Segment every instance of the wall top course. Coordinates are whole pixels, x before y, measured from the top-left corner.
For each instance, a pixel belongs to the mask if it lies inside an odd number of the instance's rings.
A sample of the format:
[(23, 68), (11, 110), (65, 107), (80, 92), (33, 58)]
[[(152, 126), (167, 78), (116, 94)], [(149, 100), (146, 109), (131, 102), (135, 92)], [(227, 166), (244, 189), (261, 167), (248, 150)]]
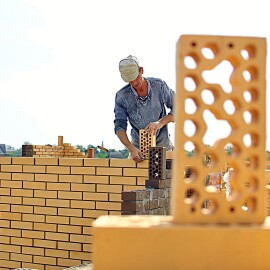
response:
[(59, 164), (59, 160), (57, 158), (45, 157), (36, 157), (35, 160), (35, 164), (38, 165), (57, 165)]
[(135, 161), (134, 161), (131, 159), (111, 159), (110, 162), (110, 167), (136, 167), (136, 165)]
[(23, 157), (25, 158), (17, 157), (13, 157), (12, 160), (12, 164), (21, 164), (34, 165), (34, 161), (35, 162), (33, 157)]
[(67, 158), (63, 157), (65, 158), (59, 158), (59, 165), (72, 166), (83, 166), (84, 162), (84, 159), (82, 158)]
[(0, 165), (3, 164), (11, 164), (11, 158), (9, 157), (0, 157)]
[(105, 159), (93, 158), (85, 158), (84, 161), (84, 166), (104, 166), (108, 167), (109, 165), (109, 159)]

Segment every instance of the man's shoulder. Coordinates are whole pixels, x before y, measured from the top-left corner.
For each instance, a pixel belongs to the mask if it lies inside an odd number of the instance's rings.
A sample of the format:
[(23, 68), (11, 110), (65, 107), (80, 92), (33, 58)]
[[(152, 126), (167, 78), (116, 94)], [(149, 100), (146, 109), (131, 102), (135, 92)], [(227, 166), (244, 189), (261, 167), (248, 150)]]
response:
[(149, 82), (158, 83), (164, 83), (164, 81), (162, 79), (153, 77), (147, 77), (147, 80), (151, 81)]
[(118, 94), (122, 93), (123, 94), (130, 91), (130, 86), (131, 85), (127, 84), (126, 85), (121, 88), (121, 89), (117, 91), (117, 95)]

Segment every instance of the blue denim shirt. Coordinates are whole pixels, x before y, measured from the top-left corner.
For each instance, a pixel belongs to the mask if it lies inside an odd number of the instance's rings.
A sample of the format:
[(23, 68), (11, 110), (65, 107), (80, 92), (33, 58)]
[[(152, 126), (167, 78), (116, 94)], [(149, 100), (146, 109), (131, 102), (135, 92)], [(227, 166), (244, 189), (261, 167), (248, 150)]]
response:
[[(167, 114), (166, 112), (166, 108), (170, 109), (168, 113), (173, 115), (174, 96), (175, 94), (173, 90), (171, 90), (163, 80), (156, 78), (150, 78), (146, 78), (148, 85), (148, 97), (146, 101), (140, 100), (136, 92), (129, 83), (117, 92), (115, 98), (115, 106), (114, 111), (115, 115), (114, 126), (114, 130), (116, 134), (120, 130), (127, 131), (127, 122), (128, 120), (132, 128), (131, 131), (131, 141), (134, 146), (138, 148), (139, 146), (139, 129), (145, 129), (150, 122), (156, 122)], [(166, 125), (156, 132), (156, 145), (166, 147), (167, 150), (172, 148), (172, 144), (169, 138), (167, 125)]]

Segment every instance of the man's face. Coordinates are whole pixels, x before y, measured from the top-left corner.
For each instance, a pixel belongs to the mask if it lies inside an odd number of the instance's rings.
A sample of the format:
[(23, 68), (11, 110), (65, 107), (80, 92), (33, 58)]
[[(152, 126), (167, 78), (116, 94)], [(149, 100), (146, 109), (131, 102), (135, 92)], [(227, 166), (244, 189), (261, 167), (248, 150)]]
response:
[(141, 90), (142, 85), (143, 83), (143, 79), (142, 75), (141, 68), (139, 70), (139, 74), (137, 78), (134, 80), (129, 82), (134, 89), (137, 90)]

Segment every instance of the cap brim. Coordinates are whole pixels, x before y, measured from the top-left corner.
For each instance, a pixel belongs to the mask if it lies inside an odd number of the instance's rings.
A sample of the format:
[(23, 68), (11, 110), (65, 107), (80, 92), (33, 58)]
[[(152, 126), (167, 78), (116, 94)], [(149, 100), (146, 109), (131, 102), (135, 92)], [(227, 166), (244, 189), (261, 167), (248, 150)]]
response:
[(139, 70), (136, 70), (134, 73), (127, 75), (121, 73), (121, 75), (122, 79), (126, 82), (129, 82), (134, 80), (138, 77), (139, 73)]

